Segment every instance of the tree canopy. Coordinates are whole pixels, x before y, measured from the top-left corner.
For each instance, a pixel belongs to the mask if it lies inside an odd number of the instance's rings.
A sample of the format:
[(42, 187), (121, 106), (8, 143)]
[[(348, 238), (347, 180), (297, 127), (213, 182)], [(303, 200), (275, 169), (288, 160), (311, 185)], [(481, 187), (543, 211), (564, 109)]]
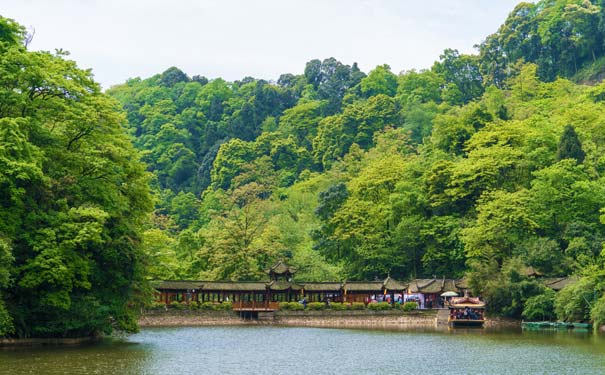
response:
[(116, 102), (102, 93), (89, 71), (82, 70), (62, 52), (30, 52), (25, 48), (25, 30), (10, 19), (0, 18), (0, 336), (11, 334), (23, 337), (78, 336), (110, 331), (114, 328), (131, 330), (136, 328), (135, 314), (136, 302), (147, 290), (144, 283), (145, 258), (140, 248), (140, 228), (151, 207), (148, 174), (122, 128), (125, 121)]
[[(39, 336), (74, 335), (132, 327), (132, 308), (146, 296), (146, 279), (195, 278), (234, 280), (263, 279), (263, 270), (279, 259), (298, 267), (297, 278), (313, 281), (356, 279), (431, 277), (467, 277), (474, 293), (483, 295), (494, 312), (518, 318), (553, 317), (605, 321), (604, 276), (605, 202), (605, 85), (603, 81), (605, 3), (600, 0), (545, 0), (518, 5), (500, 28), (481, 43), (475, 56), (447, 48), (429, 70), (394, 72), (385, 63), (364, 74), (355, 63), (349, 65), (333, 58), (309, 60), (302, 74), (282, 74), (276, 82), (247, 77), (232, 82), (189, 75), (174, 66), (147, 79), (133, 78), (102, 93), (89, 72), (77, 68), (64, 52), (27, 52), (25, 29), (7, 18), (0, 21), (0, 335)], [(549, 277), (576, 275), (582, 287), (591, 288), (599, 300), (588, 307), (572, 288), (555, 296), (524, 271), (530, 267)]]

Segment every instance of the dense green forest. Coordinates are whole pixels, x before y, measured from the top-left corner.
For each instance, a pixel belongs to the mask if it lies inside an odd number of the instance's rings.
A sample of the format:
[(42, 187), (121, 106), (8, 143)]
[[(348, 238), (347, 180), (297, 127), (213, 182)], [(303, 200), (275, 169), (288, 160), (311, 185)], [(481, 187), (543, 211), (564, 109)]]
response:
[[(102, 93), (88, 71), (79, 70), (63, 53), (27, 52), (25, 31), (11, 20), (1, 19), (0, 30), (0, 266), (0, 334), (37, 335), (77, 334), (129, 326), (137, 303), (145, 299), (146, 280), (173, 279), (252, 280), (264, 278), (264, 270), (279, 259), (298, 267), (298, 279), (311, 281), (427, 277), (467, 277), (475, 293), (485, 297), (492, 312), (515, 317), (604, 321), (605, 312), (605, 82), (605, 0), (544, 0), (518, 4), (497, 32), (487, 37), (473, 56), (446, 49), (430, 69), (395, 73), (385, 64), (367, 72), (332, 58), (308, 61), (302, 75), (282, 74), (275, 83), (247, 77), (235, 82), (188, 75), (174, 67), (147, 79), (133, 78)], [(580, 281), (556, 295), (522, 271), (530, 266), (549, 277), (577, 275)]]
[(148, 79), (133, 79), (107, 92), (121, 102), (127, 113), (129, 132), (153, 175), (156, 209), (144, 236), (145, 251), (157, 261), (150, 278), (258, 279), (272, 262), (281, 258), (300, 268), (298, 278), (308, 280), (398, 278), (429, 276), (468, 277), (477, 292), (489, 299), (492, 310), (519, 317), (526, 299), (546, 293), (542, 285), (523, 276), (524, 267), (530, 266), (548, 276), (563, 276), (601, 269), (605, 227), (600, 221), (600, 209), (605, 207), (604, 161), (605, 133), (605, 85), (600, 84), (605, 58), (605, 13), (602, 1), (574, 1), (519, 3), (498, 31), (478, 46), (478, 55), (466, 55), (446, 49), (430, 69), (396, 74), (385, 64), (366, 74), (333, 58), (308, 61), (302, 75), (282, 74), (275, 83), (248, 77), (234, 82), (196, 76), (190, 77), (175, 67)]

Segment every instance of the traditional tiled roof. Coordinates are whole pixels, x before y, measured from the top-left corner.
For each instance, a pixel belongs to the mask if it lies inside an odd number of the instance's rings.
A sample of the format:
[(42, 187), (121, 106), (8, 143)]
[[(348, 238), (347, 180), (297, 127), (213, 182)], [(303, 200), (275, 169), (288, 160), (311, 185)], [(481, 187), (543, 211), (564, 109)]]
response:
[(279, 261), (281, 262), (278, 262), (270, 268), (267, 272), (268, 273), (282, 274), (289, 273), (294, 274), (297, 270), (297, 268), (288, 265), (283, 262)]
[[(311, 292), (338, 292), (344, 289), (348, 292), (375, 293), (382, 293), (384, 290), (398, 292), (406, 289), (413, 293), (442, 293), (446, 291), (460, 292), (468, 287), (465, 280), (445, 279), (415, 279), (406, 284), (390, 277), (382, 281), (364, 281), (332, 282), (299, 282), (295, 283), (283, 280), (265, 281), (240, 281), (236, 282), (226, 281), (206, 281), (184, 280), (164, 281), (158, 282), (153, 286), (158, 290), (176, 290), (180, 291), (195, 290), (209, 292), (218, 291), (240, 292), (251, 291), (259, 292), (267, 290), (280, 291), (291, 289), (297, 291), (301, 289)], [(545, 279), (545, 284), (553, 289), (558, 290), (570, 282), (566, 277), (556, 279)]]
[(371, 282), (361, 281), (348, 281), (343, 284), (343, 289), (349, 292), (382, 292), (383, 285), (383, 281), (375, 281)]
[[(461, 279), (455, 280), (455, 286), (457, 289), (458, 290), (470, 289), (469, 281), (468, 280), (465, 276)], [(456, 291), (455, 289), (454, 291)]]
[(525, 268), (521, 270), (521, 274), (530, 277), (540, 277), (544, 275), (543, 273), (535, 269), (531, 266), (527, 267), (525, 267)]
[(443, 292), (446, 292), (450, 291), (459, 293), (460, 289), (457, 285), (456, 280), (454, 279), (445, 279), (443, 285)]
[(202, 281), (202, 291), (265, 291), (267, 288), (267, 282), (237, 282), (223, 281), (219, 282), (207, 281)]
[(435, 294), (439, 294), (447, 291), (451, 291), (459, 293), (463, 289), (468, 289), (463, 280), (449, 279), (441, 278), (443, 279), (415, 279), (410, 281), (408, 289), (412, 293)]
[(155, 289), (160, 290), (194, 290), (201, 289), (201, 281), (181, 280), (170, 280), (168, 281), (161, 281), (154, 284)]
[(463, 297), (455, 297), (450, 300), (452, 307), (478, 307), (480, 308), (485, 307), (485, 302), (482, 301), (477, 298), (465, 296)]
[(415, 293), (437, 293), (441, 292), (441, 287), (440, 280), (436, 279), (415, 279), (410, 282), (409, 287), (410, 292)]
[(549, 288), (554, 289), (552, 290), (558, 291), (564, 288), (569, 285), (573, 284), (578, 281), (577, 277), (572, 276), (570, 277), (548, 278), (543, 279), (544, 285)]
[(311, 292), (336, 292), (340, 291), (342, 287), (342, 283), (338, 282), (308, 282), (303, 284), (304, 290)]
[(271, 282), (267, 284), (268, 288), (272, 290), (279, 291), (291, 289), (297, 291), (302, 289), (302, 286), (298, 284), (286, 281), (271, 281)]
[(384, 288), (390, 291), (402, 291), (406, 289), (407, 289), (408, 285), (400, 282), (394, 279), (389, 276), (384, 280), (383, 285)]

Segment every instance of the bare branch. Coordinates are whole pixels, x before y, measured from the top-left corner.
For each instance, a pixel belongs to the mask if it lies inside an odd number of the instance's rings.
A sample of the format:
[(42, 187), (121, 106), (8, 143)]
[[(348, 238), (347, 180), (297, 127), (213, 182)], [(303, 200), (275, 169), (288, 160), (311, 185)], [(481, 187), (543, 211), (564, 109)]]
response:
[(24, 46), (27, 48), (32, 41), (35, 35), (35, 28), (32, 26), (26, 35), (24, 41)]

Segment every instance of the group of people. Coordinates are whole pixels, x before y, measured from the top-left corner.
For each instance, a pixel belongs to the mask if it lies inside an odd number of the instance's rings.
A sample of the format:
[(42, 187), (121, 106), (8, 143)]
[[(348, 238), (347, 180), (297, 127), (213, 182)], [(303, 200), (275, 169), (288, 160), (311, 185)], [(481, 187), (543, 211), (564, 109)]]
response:
[(452, 319), (456, 319), (459, 320), (463, 319), (470, 320), (483, 320), (483, 310), (466, 307), (467, 308), (461, 309), (455, 309), (451, 310), (450, 314)]

